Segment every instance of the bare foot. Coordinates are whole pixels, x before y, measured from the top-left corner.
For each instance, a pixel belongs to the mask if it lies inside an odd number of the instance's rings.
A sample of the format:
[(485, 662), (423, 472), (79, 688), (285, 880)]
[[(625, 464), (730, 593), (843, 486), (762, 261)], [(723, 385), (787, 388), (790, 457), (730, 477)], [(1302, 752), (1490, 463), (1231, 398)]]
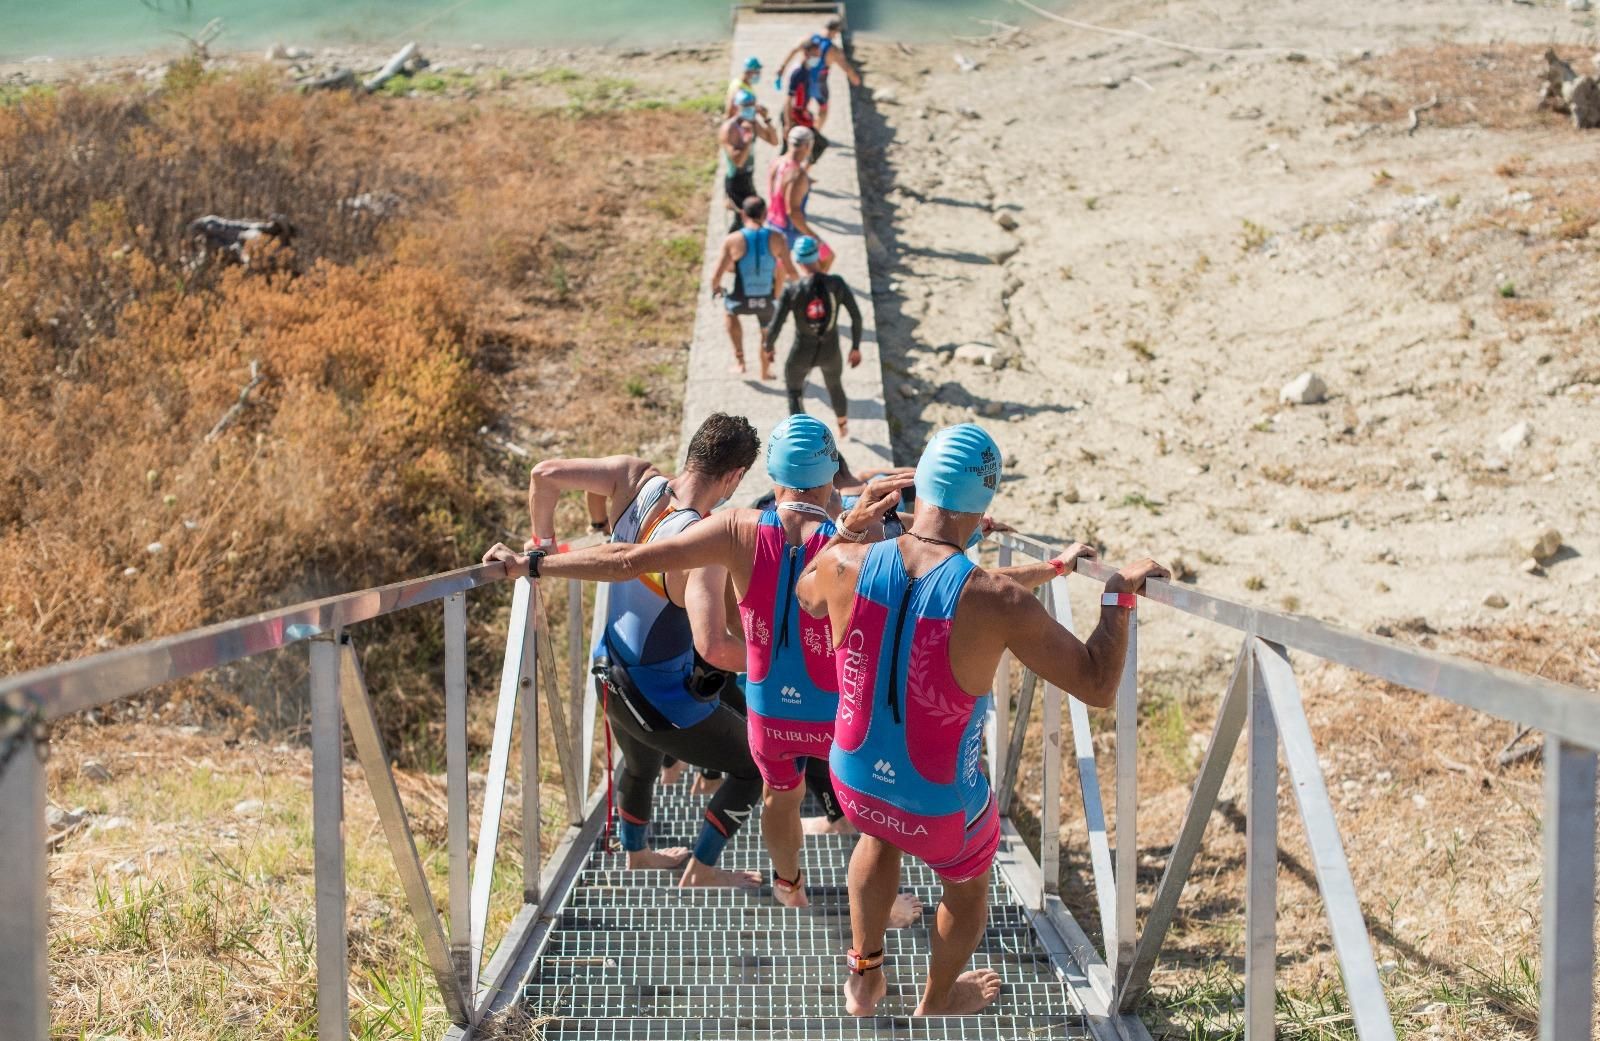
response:
[(808, 908), (810, 904), (803, 885), (795, 887), (787, 887), (774, 883), (773, 888), (773, 894), (776, 901), (783, 906), (798, 909)]
[(896, 897), (891, 909), (888, 921), (889, 928), (905, 928), (917, 921), (921, 917), (923, 910), (923, 903), (915, 896), (908, 893), (900, 893)]
[(708, 778), (701, 774), (697, 774), (691, 786), (691, 794), (698, 795), (707, 795), (714, 794), (721, 786), (723, 778)]
[(960, 975), (950, 989), (944, 1001), (934, 1005), (925, 1000), (918, 1006), (913, 1015), (968, 1015), (977, 1013), (992, 1003), (997, 997), (1001, 989), (1001, 977), (991, 969), (979, 969), (966, 972)]
[(632, 869), (672, 869), (680, 866), (689, 858), (690, 850), (684, 847), (673, 847), (664, 849), (648, 849), (637, 851), (628, 851), (627, 856), (627, 868)]
[(745, 889), (756, 889), (761, 883), (761, 876), (755, 872), (730, 870), (702, 863), (698, 860), (691, 858), (679, 883), (679, 887), (731, 887)]
[(846, 1010), (850, 1015), (860, 1017), (872, 1015), (887, 992), (887, 983), (884, 970), (880, 968), (861, 975), (849, 972), (844, 983), (845, 1004)]
[(671, 766), (664, 767), (659, 776), (662, 785), (672, 785), (678, 782), (687, 766), (682, 760), (674, 762)]
[(802, 828), (803, 834), (812, 835), (849, 835), (858, 834), (855, 828), (845, 817), (833, 822), (824, 816), (802, 818)]
[(730, 367), (729, 371), (733, 374), (744, 375), (748, 371), (744, 361), (740, 360)]

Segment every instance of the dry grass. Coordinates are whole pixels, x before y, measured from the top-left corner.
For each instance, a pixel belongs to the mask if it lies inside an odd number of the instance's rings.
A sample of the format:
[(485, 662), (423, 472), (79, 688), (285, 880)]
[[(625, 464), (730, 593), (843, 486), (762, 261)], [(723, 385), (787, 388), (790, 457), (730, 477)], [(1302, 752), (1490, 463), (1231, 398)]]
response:
[[(1309, 718), (1401, 1037), (1468, 1039), (1525, 1038), (1536, 1034), (1541, 792), (1538, 759), (1500, 768), (1495, 757), (1515, 732), (1512, 725), (1296, 655)], [(1219, 1039), (1243, 1036), (1238, 1006), (1243, 951), (1244, 827), (1241, 749), (1236, 756), (1156, 972), (1151, 1024), (1157, 1038)], [(1228, 674), (1220, 659), (1208, 675), (1148, 673), (1141, 681), (1139, 907), (1144, 914), (1170, 852)], [(1285, 774), (1280, 792), (1278, 1017), (1282, 1037), (1355, 1038), (1303, 834)], [(1422, 638), (1440, 649), (1600, 690), (1600, 660), (1586, 631), (1510, 625)], [(1077, 918), (1098, 933), (1076, 779), (1069, 770), (1065, 783), (1062, 891)], [(1096, 725), (1096, 745), (1113, 823), (1114, 799), (1109, 787), (1116, 756), (1107, 726)], [(1030, 734), (1018, 796), (1037, 792), (1038, 746)]]
[[(1412, 107), (1422, 105), (1437, 95), (1438, 105), (1420, 116), (1426, 127), (1474, 126), (1503, 130), (1572, 127), (1568, 117), (1538, 109), (1536, 102), (1545, 63), (1546, 44), (1444, 44), (1400, 49), (1376, 60), (1376, 72), (1394, 84), (1394, 93), (1367, 90), (1353, 99), (1354, 110), (1341, 117), (1347, 121), (1406, 124)], [(1587, 69), (1591, 53), (1574, 47), (1557, 47), (1557, 54), (1582, 71)]]
[[(503, 421), (511, 434), (534, 433), (533, 451), (557, 442), (622, 451), (669, 436), (677, 424), (679, 351), (692, 313), (709, 117), (694, 111), (541, 111), (518, 105), (291, 95), (260, 79), (200, 79), (150, 95), (81, 90), (25, 94), (0, 113), (0, 428), (0, 669), (14, 671), (297, 600), (465, 564), (512, 518), (528, 462), (479, 436), (479, 427)], [(434, 681), (422, 664), (434, 638), (402, 619), (366, 631), (390, 736), (407, 736), (429, 722), (408, 706)], [(182, 226), (203, 213), (256, 217), (284, 212), (297, 230), (292, 243), (243, 267), (196, 263)], [(277, 679), (245, 683), (238, 675), (206, 684), (293, 725), (301, 705), (282, 702)], [(210, 444), (204, 437), (238, 395), (255, 361), (266, 378), (237, 422)], [(382, 201), (381, 211), (348, 204), (361, 195)], [(653, 392), (642, 402), (626, 390), (631, 380)]]

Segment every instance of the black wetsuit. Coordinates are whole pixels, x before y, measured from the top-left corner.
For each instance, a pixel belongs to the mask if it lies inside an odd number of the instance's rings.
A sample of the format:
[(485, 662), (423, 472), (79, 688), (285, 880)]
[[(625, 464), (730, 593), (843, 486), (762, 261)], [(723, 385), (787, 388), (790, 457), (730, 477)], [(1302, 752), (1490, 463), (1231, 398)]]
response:
[(851, 316), (851, 350), (859, 350), (862, 333), (861, 313), (851, 290), (840, 276), (819, 272), (787, 284), (779, 298), (776, 311), (766, 331), (766, 343), (774, 347), (787, 317), (793, 310), (796, 322), (796, 335), (783, 367), (790, 415), (804, 412), (802, 402), (806, 377), (813, 368), (821, 368), (835, 416), (846, 417), (848, 401), (842, 384), (843, 359), (840, 352), (838, 324), (840, 308)]

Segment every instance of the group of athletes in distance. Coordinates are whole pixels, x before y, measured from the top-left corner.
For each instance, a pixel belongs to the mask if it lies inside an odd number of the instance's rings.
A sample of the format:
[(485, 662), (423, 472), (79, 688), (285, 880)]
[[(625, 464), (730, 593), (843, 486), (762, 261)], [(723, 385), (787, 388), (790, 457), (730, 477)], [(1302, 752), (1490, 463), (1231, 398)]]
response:
[[(1001, 837), (996, 803), (980, 761), (989, 687), (1003, 653), (1092, 706), (1112, 705), (1126, 650), (1129, 608), (1148, 577), (1168, 577), (1165, 569), (1147, 558), (1108, 580), (1098, 625), (1085, 644), (1056, 622), (1029, 592), (1095, 551), (1075, 542), (1050, 561), (985, 571), (963, 553), (995, 525), (986, 515), (1003, 475), (1000, 448), (982, 427), (962, 423), (932, 437), (914, 470), (886, 471), (866, 481), (848, 471), (828, 425), (806, 414), (791, 415), (770, 432), (764, 461), (773, 492), (756, 507), (713, 511), (733, 494), (761, 450), (760, 437), (746, 418), (716, 413), (693, 434), (682, 473), (670, 476), (636, 456), (546, 460), (533, 467), (528, 495), (533, 535), (520, 553), (497, 543), (483, 560), (504, 561), (510, 574), (611, 582), (605, 626), (595, 656), (606, 687), (606, 715), (623, 754), (617, 789), (620, 840), (629, 868), (684, 867), (680, 885), (756, 887), (761, 877), (717, 866), (725, 844), (763, 799), (760, 827), (772, 863), (771, 896), (785, 907), (809, 906), (799, 855), (806, 831), (860, 831), (847, 871), (852, 944), (845, 957), (844, 1005), (852, 1016), (871, 1015), (886, 993), (884, 934), (917, 920), (922, 905), (900, 889), (900, 860), (907, 853), (924, 861), (943, 882), (919, 1015), (973, 1014), (996, 1000), (1002, 981), (993, 970), (965, 970), (986, 929), (991, 865)], [(669, 758), (721, 774), (693, 850), (650, 848), (653, 787)], [(612, 534), (608, 545), (554, 555), (556, 500), (566, 491), (585, 492), (593, 529)], [(803, 822), (799, 810), (807, 788), (817, 795), (827, 818)]]
[[(807, 220), (806, 207), (813, 181), (812, 168), (828, 145), (820, 131), (828, 116), (830, 69), (837, 68), (856, 86), (861, 80), (838, 44), (842, 21), (833, 17), (821, 31), (800, 42), (781, 62), (774, 85), (784, 94), (780, 125), (774, 128), (769, 112), (756, 98), (764, 66), (756, 56), (747, 59), (741, 76), (730, 82), (724, 119), (718, 131), (724, 166), (724, 186), (732, 219), (713, 281), (713, 295), (724, 297), (726, 327), (733, 348), (735, 373), (746, 373), (741, 316), (755, 316), (761, 325), (760, 379), (770, 381), (778, 337), (791, 314), (795, 324), (795, 339), (783, 367), (790, 414), (799, 414), (806, 377), (814, 367), (822, 372), (840, 437), (848, 435), (848, 402), (841, 380), (845, 359), (840, 352), (838, 326), (841, 310), (849, 313), (852, 323), (848, 365), (860, 365), (861, 314), (845, 280), (829, 273), (835, 254)], [(755, 185), (755, 144), (759, 140), (781, 148), (768, 173), (765, 200)], [(724, 290), (723, 279), (731, 271), (735, 277), (732, 291)]]

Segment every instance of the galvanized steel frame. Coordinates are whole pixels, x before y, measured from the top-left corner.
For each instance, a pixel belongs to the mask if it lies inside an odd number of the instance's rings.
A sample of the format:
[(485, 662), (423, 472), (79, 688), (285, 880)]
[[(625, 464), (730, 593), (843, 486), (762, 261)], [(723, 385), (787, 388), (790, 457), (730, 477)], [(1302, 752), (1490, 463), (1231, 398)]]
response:
[[(349, 727), (453, 1027), (448, 1036), (466, 1040), (483, 1015), (509, 1000), (548, 936), (553, 916), (544, 909), (564, 900), (603, 824), (598, 792), (589, 792), (597, 689), (584, 669), (581, 586), (568, 585), (570, 644), (566, 684), (558, 683), (537, 583), (516, 580), (475, 869), (468, 875), (466, 707), (466, 593), (507, 577), (495, 563), (310, 602), (0, 680), (8, 727), (0, 730), (0, 897), (0, 1015), (22, 1038), (43, 1039), (48, 1029), (43, 743), (36, 731), (52, 721), (229, 662), (310, 641), (318, 993), (345, 995), (347, 986), (343, 812), (344, 728)], [(1600, 743), (1600, 701), (1592, 692), (1345, 631), (1309, 619), (1266, 611), (1164, 582), (1151, 582), (1143, 598), (1241, 632), (1245, 638), (1178, 836), (1140, 934), (1135, 920), (1137, 833), (1136, 752), (1137, 636), (1133, 636), (1117, 696), (1116, 848), (1109, 841), (1087, 711), (1073, 698), (1069, 715), (1103, 935), (1098, 951), (1058, 898), (1059, 842), (1045, 841), (1036, 865), (1008, 820), (999, 870), (1029, 908), (1036, 930), (1085, 1007), (1095, 1036), (1143, 1036), (1132, 1010), (1146, 989), (1240, 734), (1247, 735), (1246, 1031), (1253, 1041), (1272, 1037), (1279, 746), (1306, 830), (1358, 1033), (1364, 1040), (1394, 1036), (1372, 950), (1288, 656), (1291, 648), (1547, 732), (1542, 1040), (1580, 1036), (1592, 1017), (1596, 748)], [(449, 932), (441, 925), (383, 749), (348, 629), (367, 620), (435, 601), (443, 605), (449, 869)], [(524, 904), (485, 968), (485, 927), (514, 731), (522, 717)], [(1024, 668), (1012, 711), (1012, 662), (1004, 660), (987, 744), (1001, 807), (1009, 811), (1019, 755), (1040, 678)], [(547, 865), (542, 864), (538, 823), (538, 690), (542, 673), (558, 749), (570, 829)], [(1048, 838), (1060, 832), (1061, 691), (1045, 683), (1041, 829)], [(1049, 559), (1050, 547), (1020, 535), (996, 535), (1003, 558)], [(348, 1035), (348, 1001), (319, 1002), (319, 1035)], [(1067, 578), (1061, 577), (1040, 594), (1053, 615), (1071, 626)], [(1113, 569), (1079, 560), (1076, 573), (1103, 582)], [(601, 585), (593, 625), (605, 609)]]
[[(1364, 1041), (1387, 1041), (1396, 1035), (1369, 936), (1288, 651), (1294, 650), (1547, 732), (1541, 1041), (1586, 1036), (1593, 1016), (1596, 822), (1596, 748), (1600, 746), (1600, 699), (1594, 692), (1339, 629), (1307, 618), (1263, 610), (1157, 580), (1148, 584), (1142, 599), (1239, 631), (1244, 640), (1183, 820), (1140, 934), (1136, 932), (1136, 760), (1137, 615), (1133, 621), (1124, 673), (1117, 694), (1116, 842), (1113, 871), (1087, 713), (1074, 698), (1070, 711), (1094, 890), (1102, 925), (1102, 947), (1067, 941), (1091, 983), (1125, 1024), (1144, 994), (1242, 731), (1247, 734), (1246, 823), (1245, 1036), (1252, 1041), (1269, 1041), (1274, 1036), (1279, 749), (1305, 830), (1357, 1033)], [(1059, 693), (1046, 686), (1042, 836), (1059, 835)], [(1042, 840), (1038, 906), (1063, 937), (1083, 934), (1054, 894), (1055, 843)], [(1048, 560), (1054, 549), (1022, 535), (996, 535), (1003, 552)], [(1062, 623), (1071, 626), (1065, 577), (1053, 580), (1045, 603)], [(1099, 562), (1079, 560), (1075, 573), (1103, 583), (1115, 570)], [(1027, 718), (1020, 710), (1013, 722), (1019, 733)], [(1009, 787), (1013, 773), (999, 773)]]

